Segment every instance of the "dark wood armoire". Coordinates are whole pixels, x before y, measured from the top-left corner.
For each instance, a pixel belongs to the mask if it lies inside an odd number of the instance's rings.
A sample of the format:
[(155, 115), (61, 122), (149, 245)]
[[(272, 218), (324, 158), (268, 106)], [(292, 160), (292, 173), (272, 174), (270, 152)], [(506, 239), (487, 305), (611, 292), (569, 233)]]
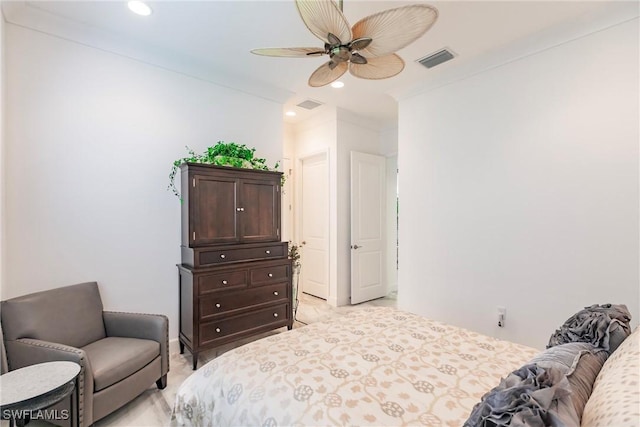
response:
[(193, 369), (196, 370), (198, 353), (247, 336), (286, 326), (291, 329), (293, 325), (292, 306), (292, 267), (289, 259), (287, 242), (281, 242), (281, 173), (198, 164), (186, 163), (181, 166), (182, 223), (181, 262), (179, 266), (179, 338), (181, 355), (186, 345), (193, 356)]

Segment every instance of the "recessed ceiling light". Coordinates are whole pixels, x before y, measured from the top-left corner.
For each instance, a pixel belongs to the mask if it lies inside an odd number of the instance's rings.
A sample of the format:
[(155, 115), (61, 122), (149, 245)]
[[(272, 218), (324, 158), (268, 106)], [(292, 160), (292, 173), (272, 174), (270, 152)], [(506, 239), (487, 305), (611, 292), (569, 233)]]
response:
[(344, 87), (344, 83), (340, 81), (335, 81), (331, 83), (331, 86), (334, 88), (340, 88)]
[(147, 16), (151, 14), (152, 10), (148, 5), (141, 1), (137, 0), (133, 0), (128, 2), (128, 6), (131, 11), (139, 15), (143, 16)]
[(284, 114), (287, 116), (291, 117), (296, 116), (296, 112), (292, 111), (288, 111)]

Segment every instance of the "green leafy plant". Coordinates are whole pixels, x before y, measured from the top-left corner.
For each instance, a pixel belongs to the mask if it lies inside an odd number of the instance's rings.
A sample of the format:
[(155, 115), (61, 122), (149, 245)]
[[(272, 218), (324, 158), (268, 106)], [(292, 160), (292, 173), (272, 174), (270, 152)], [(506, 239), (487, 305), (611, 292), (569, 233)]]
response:
[[(233, 142), (226, 143), (223, 141), (218, 141), (215, 146), (210, 146), (200, 155), (187, 146), (186, 147), (189, 156), (174, 161), (171, 171), (169, 175), (170, 182), (167, 190), (171, 190), (176, 196), (180, 198), (180, 194), (175, 184), (175, 179), (179, 170), (180, 165), (184, 163), (198, 163), (249, 169), (276, 171), (280, 163), (276, 163), (273, 168), (268, 167), (266, 163), (266, 159), (254, 157), (255, 148), (249, 148), (244, 144), (237, 144)], [(282, 178), (283, 185), (285, 177), (283, 173)]]
[(299, 247), (299, 246), (289, 241), (288, 248), (288, 258), (292, 260), (293, 267), (296, 268), (301, 266)]

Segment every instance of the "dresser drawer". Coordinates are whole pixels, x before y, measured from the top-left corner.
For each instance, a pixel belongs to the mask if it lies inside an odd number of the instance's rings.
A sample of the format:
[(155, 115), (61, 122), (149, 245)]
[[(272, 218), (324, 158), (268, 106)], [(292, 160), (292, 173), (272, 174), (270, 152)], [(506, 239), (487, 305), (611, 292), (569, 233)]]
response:
[(245, 245), (245, 247), (239, 248), (237, 246), (210, 248), (200, 248), (196, 249), (196, 253), (197, 265), (201, 266), (216, 265), (226, 263), (282, 258), (287, 256), (287, 243), (278, 242), (274, 243), (255, 245)]
[(279, 284), (257, 287), (234, 292), (224, 292), (216, 293), (199, 298), (200, 320), (206, 320), (221, 315), (231, 315), (235, 312), (239, 312), (248, 307), (260, 306), (262, 305), (286, 302), (288, 297), (288, 283), (279, 283)]
[(241, 336), (247, 336), (260, 330), (266, 330), (273, 329), (277, 324), (286, 325), (291, 315), (291, 310), (289, 304), (284, 304), (276, 306), (262, 309), (246, 314), (240, 315), (200, 324), (200, 345), (203, 346), (209, 345), (218, 341), (230, 341)]
[(249, 271), (249, 277), (250, 285), (256, 286), (285, 281), (289, 282), (290, 272), (290, 261), (288, 260), (281, 264), (263, 267), (251, 268)]
[(241, 270), (230, 270), (223, 273), (209, 274), (202, 274), (197, 276), (199, 288), (199, 294), (202, 295), (216, 290), (230, 288), (246, 287), (248, 280), (248, 272), (245, 268)]

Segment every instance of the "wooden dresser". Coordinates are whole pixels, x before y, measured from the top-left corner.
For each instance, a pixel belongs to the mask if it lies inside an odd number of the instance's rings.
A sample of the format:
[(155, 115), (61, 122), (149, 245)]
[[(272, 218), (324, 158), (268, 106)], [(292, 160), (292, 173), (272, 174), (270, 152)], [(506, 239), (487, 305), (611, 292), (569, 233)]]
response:
[(193, 356), (193, 367), (195, 371), (199, 351), (212, 348), (251, 335), (286, 326), (291, 329), (293, 325), (292, 306), (292, 266), (288, 256), (288, 244), (280, 241), (280, 227), (281, 173), (188, 163), (181, 166), (182, 224), (181, 263), (178, 267), (180, 311), (179, 338), (181, 355), (186, 345)]

